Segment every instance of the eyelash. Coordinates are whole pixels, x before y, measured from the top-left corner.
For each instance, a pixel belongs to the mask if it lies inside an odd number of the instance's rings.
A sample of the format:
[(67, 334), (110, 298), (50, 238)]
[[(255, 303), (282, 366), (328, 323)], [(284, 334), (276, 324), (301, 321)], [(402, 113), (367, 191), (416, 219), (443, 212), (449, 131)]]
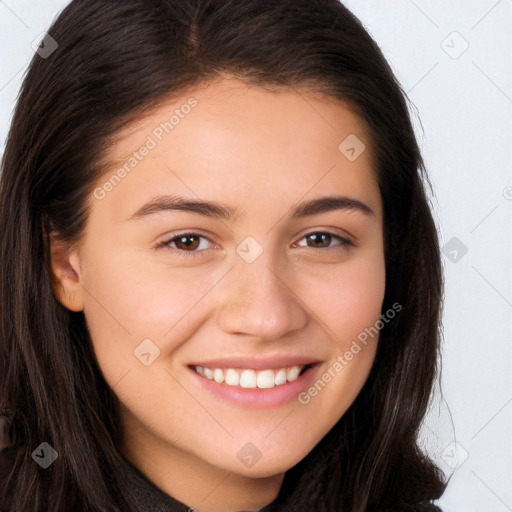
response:
[[(182, 232), (170, 239), (165, 240), (157, 245), (156, 249), (163, 249), (170, 250), (179, 254), (180, 257), (195, 257), (206, 250), (199, 250), (187, 251), (180, 249), (170, 247), (170, 244), (183, 237), (193, 236), (203, 238), (210, 241), (207, 237), (195, 232)], [(340, 243), (333, 247), (319, 248), (318, 251), (333, 251), (336, 253), (345, 251), (351, 247), (355, 247), (355, 244), (350, 240), (328, 231), (314, 231), (304, 235), (299, 241), (313, 235), (324, 234), (336, 239)]]

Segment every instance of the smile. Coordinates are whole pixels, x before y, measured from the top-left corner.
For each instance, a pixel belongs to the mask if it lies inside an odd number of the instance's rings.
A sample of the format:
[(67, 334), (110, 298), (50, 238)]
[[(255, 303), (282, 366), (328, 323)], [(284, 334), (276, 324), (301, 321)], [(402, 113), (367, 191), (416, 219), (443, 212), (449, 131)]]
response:
[(297, 365), (275, 369), (268, 369), (256, 370), (252, 369), (220, 368), (210, 368), (195, 365), (193, 368), (197, 373), (208, 380), (212, 380), (220, 384), (224, 384), (228, 386), (250, 389), (258, 388), (263, 389), (267, 389), (282, 385), (297, 380), (311, 365)]

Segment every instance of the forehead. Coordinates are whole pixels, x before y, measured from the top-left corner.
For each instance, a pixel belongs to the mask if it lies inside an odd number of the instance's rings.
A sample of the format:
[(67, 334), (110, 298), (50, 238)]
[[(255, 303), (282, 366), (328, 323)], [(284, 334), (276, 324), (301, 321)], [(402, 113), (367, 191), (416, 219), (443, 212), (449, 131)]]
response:
[(375, 175), (370, 141), (366, 125), (347, 103), (317, 93), (301, 91), (292, 88), (276, 91), (250, 86), (238, 80), (220, 80), (162, 103), (150, 113), (133, 122), (117, 135), (105, 158), (105, 172), (100, 181), (100, 185), (116, 174), (123, 175), (108, 192), (109, 201), (119, 211), (127, 211), (132, 204), (149, 199), (157, 193), (185, 193), (192, 196), (224, 200), (228, 197), (243, 201), (242, 208), (272, 203), (276, 205), (295, 202), (302, 196), (307, 199), (308, 194), (333, 192), (346, 193), (373, 204), (376, 214), (380, 215), (380, 200)]

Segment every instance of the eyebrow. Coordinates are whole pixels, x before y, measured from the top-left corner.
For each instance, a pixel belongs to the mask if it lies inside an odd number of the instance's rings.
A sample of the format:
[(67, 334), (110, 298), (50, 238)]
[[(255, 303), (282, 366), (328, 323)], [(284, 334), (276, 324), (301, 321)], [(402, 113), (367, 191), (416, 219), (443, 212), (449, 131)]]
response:
[[(186, 197), (175, 195), (168, 195), (164, 196), (157, 196), (142, 206), (130, 217), (126, 220), (138, 220), (154, 214), (163, 212), (182, 211), (199, 214), (208, 217), (234, 222), (241, 216), (240, 211), (222, 202), (218, 202), (203, 200), (194, 200)], [(337, 195), (314, 199), (300, 204), (293, 210), (291, 217), (297, 219), (337, 210), (352, 211), (358, 211), (368, 216), (375, 216), (374, 211), (366, 204), (354, 198)]]

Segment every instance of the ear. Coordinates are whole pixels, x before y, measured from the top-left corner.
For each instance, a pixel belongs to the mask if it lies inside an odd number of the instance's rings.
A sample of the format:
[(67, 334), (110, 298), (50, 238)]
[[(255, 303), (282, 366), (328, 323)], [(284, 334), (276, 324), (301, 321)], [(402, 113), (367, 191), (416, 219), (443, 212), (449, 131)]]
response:
[(59, 240), (52, 234), (50, 237), (50, 252), (51, 266), (53, 274), (53, 288), (57, 299), (63, 306), (72, 311), (78, 312), (84, 310), (84, 290), (80, 283), (80, 260), (77, 248), (70, 248), (63, 242)]

